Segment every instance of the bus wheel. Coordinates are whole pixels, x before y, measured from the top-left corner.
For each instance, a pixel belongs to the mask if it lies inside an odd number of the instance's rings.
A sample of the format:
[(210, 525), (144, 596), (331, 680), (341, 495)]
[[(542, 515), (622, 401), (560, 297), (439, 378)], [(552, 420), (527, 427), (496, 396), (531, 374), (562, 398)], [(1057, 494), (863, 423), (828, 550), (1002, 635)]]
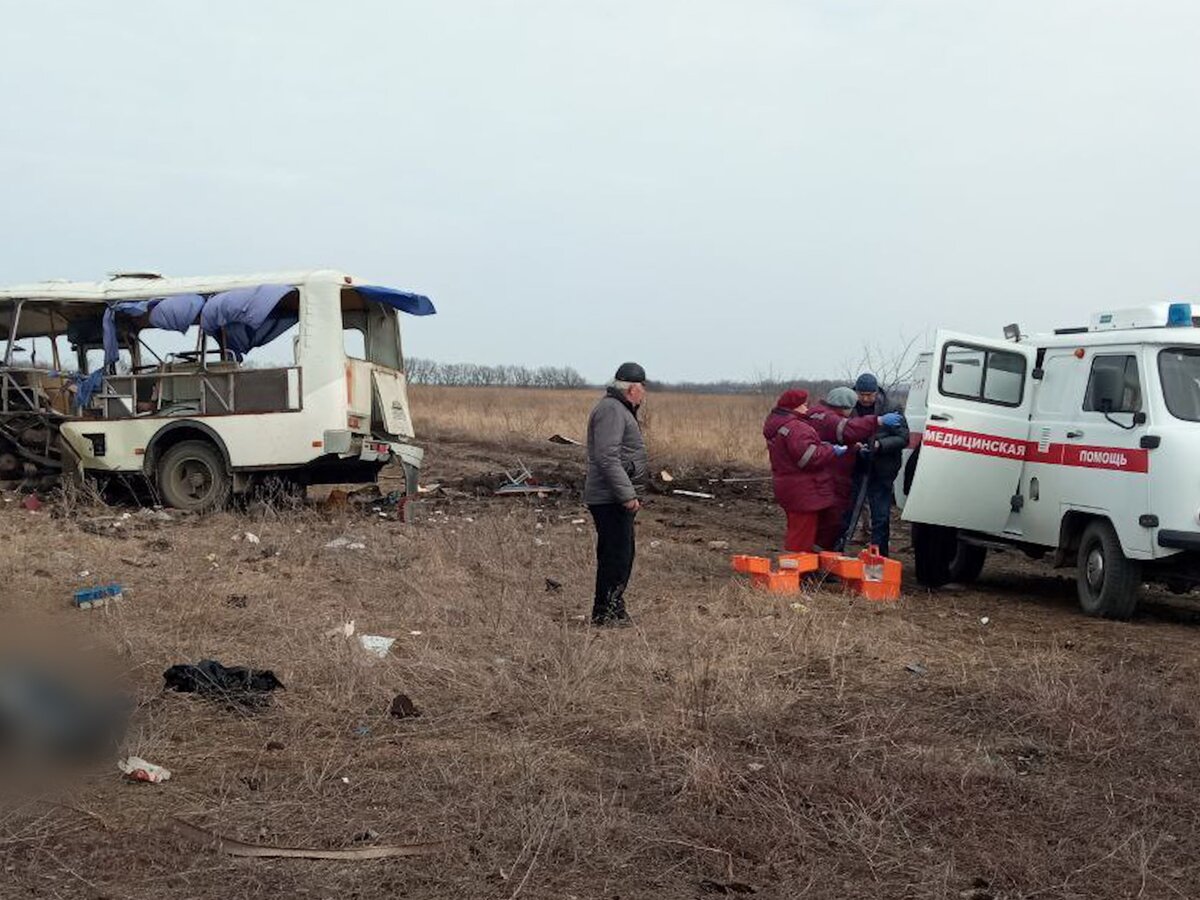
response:
[(192, 440), (181, 442), (169, 448), (162, 456), (157, 467), (157, 485), (167, 506), (187, 511), (207, 511), (224, 507), (230, 495), (231, 481), (221, 454), (213, 445), (205, 441)]
[(952, 580), (951, 566), (957, 552), (958, 542), (956, 529), (943, 526), (921, 523), (912, 523), (912, 539), (917, 582), (926, 587), (935, 588), (943, 586)]
[(950, 564), (950, 573), (951, 581), (958, 584), (968, 584), (974, 582), (981, 574), (987, 555), (987, 548), (959, 540), (957, 546), (955, 554)]
[(1124, 556), (1117, 533), (1107, 520), (1095, 520), (1087, 526), (1080, 541), (1077, 565), (1077, 583), (1080, 606), (1088, 615), (1117, 619), (1128, 619), (1136, 609), (1141, 581), (1140, 564)]

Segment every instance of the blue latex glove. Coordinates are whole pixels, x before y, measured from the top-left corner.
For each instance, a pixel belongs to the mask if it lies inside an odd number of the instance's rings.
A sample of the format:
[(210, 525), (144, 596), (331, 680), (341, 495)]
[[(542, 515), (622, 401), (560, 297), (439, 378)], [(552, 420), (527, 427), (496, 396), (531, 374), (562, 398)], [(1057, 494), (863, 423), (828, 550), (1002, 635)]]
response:
[(900, 426), (904, 421), (901, 413), (897, 412), (889, 412), (879, 417), (879, 422), (886, 427), (892, 428)]
[(832, 447), (835, 457), (841, 457), (847, 452), (849, 448), (844, 445), (832, 445)]

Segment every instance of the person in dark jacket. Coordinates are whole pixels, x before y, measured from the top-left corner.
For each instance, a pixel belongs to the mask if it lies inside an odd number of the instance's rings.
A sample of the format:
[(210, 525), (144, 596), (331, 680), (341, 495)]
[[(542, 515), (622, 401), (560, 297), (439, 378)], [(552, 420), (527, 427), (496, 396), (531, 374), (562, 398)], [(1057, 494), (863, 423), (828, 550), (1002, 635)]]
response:
[(818, 405), (806, 415), (806, 419), (823, 441), (833, 444), (846, 445), (851, 451), (832, 463), (831, 474), (834, 497), (833, 505), (822, 511), (819, 518), (816, 540), (817, 545), (826, 550), (840, 549), (847, 516), (854, 502), (853, 484), (857, 455), (861, 448), (870, 445), (882, 423), (899, 421), (899, 415), (879, 419), (874, 413), (855, 415), (857, 397), (854, 390), (844, 386), (832, 389)]
[(648, 463), (637, 412), (646, 395), (646, 372), (638, 363), (626, 362), (619, 367), (605, 394), (591, 411), (587, 431), (587, 449), (588, 465), (584, 491), (584, 501), (592, 515), (597, 533), (597, 568), (591, 621), (594, 625), (625, 627), (633, 625), (625, 606), (624, 594), (631, 577), (635, 554), (635, 518), (641, 505)]
[(791, 552), (811, 552), (815, 547), (818, 522), (822, 511), (833, 507), (835, 502), (832, 472), (833, 461), (846, 452), (848, 448), (825, 443), (804, 417), (807, 413), (808, 391), (792, 388), (781, 395), (764, 423), (763, 430), (770, 460), (775, 499), (785, 512), (788, 521), (783, 548)]
[[(871, 527), (871, 543), (878, 547), (882, 555), (889, 556), (890, 522), (895, 480), (902, 466), (902, 454), (910, 439), (909, 427), (898, 407), (890, 402), (885, 391), (881, 389), (877, 377), (871, 373), (862, 373), (855, 384), (858, 401), (853, 412), (856, 416), (875, 415), (883, 418), (891, 412), (900, 420), (891, 425), (882, 423), (875, 437), (859, 454), (853, 485), (853, 496), (857, 498), (865, 482), (866, 490), (864, 509), (869, 511)], [(849, 532), (853, 509), (847, 515), (845, 541), (853, 537)]]

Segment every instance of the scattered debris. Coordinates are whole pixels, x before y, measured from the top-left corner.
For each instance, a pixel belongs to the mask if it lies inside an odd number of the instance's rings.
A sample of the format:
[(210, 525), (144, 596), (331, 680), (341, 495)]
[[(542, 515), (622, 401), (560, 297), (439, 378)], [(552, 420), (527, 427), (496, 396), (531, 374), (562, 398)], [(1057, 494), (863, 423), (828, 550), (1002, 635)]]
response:
[(713, 540), (708, 542), (709, 549), (716, 550), (728, 550), (730, 546), (729, 541), (719, 540)]
[(265, 695), (278, 688), (283, 690), (284, 686), (271, 670), (257, 670), (244, 667), (227, 667), (214, 660), (203, 660), (197, 664), (181, 664), (172, 666), (163, 673), (165, 688), (184, 693), (196, 693), (205, 698), (233, 701), (247, 705), (262, 705), (270, 700)]
[(662, 541), (656, 540), (652, 540), (649, 545), (652, 549), (656, 549), (661, 546)]
[(582, 446), (581, 442), (557, 433), (548, 438), (549, 442), (563, 445), (576, 446)]
[(248, 596), (244, 594), (232, 594), (225, 600), (225, 605), (232, 608), (243, 609), (247, 608), (248, 604)]
[(209, 847), (217, 852), (239, 857), (264, 858), (293, 858), (335, 860), (364, 860), (421, 855), (439, 852), (449, 845), (448, 841), (350, 849), (332, 850), (275, 847), (262, 844), (252, 844), (225, 837), (176, 818), (170, 818), (167, 823), (169, 828), (185, 838)]
[(259, 537), (253, 533), (249, 532), (245, 532), (243, 537), (246, 542), (253, 545), (257, 545), (261, 543), (261, 541)]
[(754, 762), (750, 762), (747, 767), (750, 771), (755, 772), (761, 771), (765, 768), (765, 764)]
[(106, 585), (76, 590), (73, 596), (74, 605), (80, 609), (89, 609), (104, 605), (111, 600), (116, 601), (123, 599), (122, 586), (114, 582)]
[(545, 580), (545, 592), (555, 594), (560, 593), (563, 586), (562, 583), (554, 579), (547, 577)]
[(366, 652), (381, 659), (386, 657), (396, 639), (391, 637), (363, 634), (359, 636), (360, 644)]
[(986, 616), (980, 617), (980, 624), (985, 626), (989, 624), (990, 618)]
[(518, 469), (516, 473), (505, 471), (505, 475), (508, 480), (493, 492), (496, 496), (515, 495), (533, 495), (542, 496), (561, 493), (565, 490), (562, 486), (544, 485), (539, 483), (527, 466), (521, 461), (517, 459)]
[(267, 743), (265, 749), (270, 752), (277, 752), (285, 749), (285, 745), (283, 742), (272, 740)]
[(664, 482), (669, 483), (675, 481), (674, 477), (670, 471), (666, 469), (662, 469), (660, 473), (660, 479)]
[(803, 603), (799, 602), (794, 602), (790, 604), (790, 608), (795, 611), (805, 614), (810, 613), (810, 608)]
[(927, 673), (927, 668), (922, 664), (918, 662), (912, 662), (905, 665), (905, 669), (909, 672), (919, 677), (924, 677)]
[(409, 696), (403, 693), (395, 695), (390, 705), (389, 712), (391, 716), (398, 719), (414, 718), (422, 716), (421, 710), (417, 707)]
[(701, 499), (716, 499), (714, 494), (705, 492), (694, 491), (678, 489), (673, 489), (672, 494), (679, 496)]
[(137, 756), (132, 756), (118, 761), (118, 768), (129, 780), (154, 784), (162, 783), (170, 779), (172, 774), (168, 769), (149, 762)]
[(379, 840), (380, 834), (373, 829), (368, 828), (352, 837), (352, 842), (357, 843), (372, 843)]
[[(418, 494), (430, 494), (437, 493), (441, 488), (441, 483), (435, 483), (430, 485), (418, 485)], [(392, 494), (389, 494), (387, 499), (392, 502)], [(398, 494), (401, 492), (391, 492), (394, 494)]]
[(333, 628), (325, 632), (325, 637), (343, 637), (348, 639), (354, 635), (355, 631), (355, 620), (349, 620), (341, 625)]
[(42, 501), (36, 493), (32, 493), (25, 496), (21, 503), (22, 507), (27, 510), (32, 512), (40, 509), (44, 505)]
[(361, 540), (348, 537), (339, 537), (330, 541), (324, 545), (325, 549), (339, 550), (343, 549), (350, 550), (362, 550), (367, 547)]
[(586, 519), (580, 518), (575, 518), (577, 519), (572, 519), (570, 524), (575, 525), (582, 525), (586, 524)]
[(365, 724), (357, 725), (353, 731), (354, 736), (358, 738), (363, 738), (370, 737), (372, 733), (371, 728)]

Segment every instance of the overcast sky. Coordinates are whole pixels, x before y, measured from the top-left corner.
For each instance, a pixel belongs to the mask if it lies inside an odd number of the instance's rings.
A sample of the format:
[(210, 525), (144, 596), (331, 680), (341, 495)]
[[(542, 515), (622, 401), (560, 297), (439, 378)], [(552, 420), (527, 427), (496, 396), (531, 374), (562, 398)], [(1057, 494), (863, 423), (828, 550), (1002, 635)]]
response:
[(1093, 308), (1200, 297), (1200, 6), (1188, 1), (1023, 0), (763, 0), (516, 0), (512, 2), (247, 0), (72, 2), (0, 0), (0, 284), (64, 277), (92, 280), (124, 267), (191, 275), (330, 266), (433, 297), (440, 315), (404, 322), (407, 353), (449, 361), (570, 364), (599, 381), (627, 357), (667, 380), (837, 374), (866, 341), (886, 347), (941, 326), (995, 335), (1011, 320), (1032, 331), (1082, 322)]

